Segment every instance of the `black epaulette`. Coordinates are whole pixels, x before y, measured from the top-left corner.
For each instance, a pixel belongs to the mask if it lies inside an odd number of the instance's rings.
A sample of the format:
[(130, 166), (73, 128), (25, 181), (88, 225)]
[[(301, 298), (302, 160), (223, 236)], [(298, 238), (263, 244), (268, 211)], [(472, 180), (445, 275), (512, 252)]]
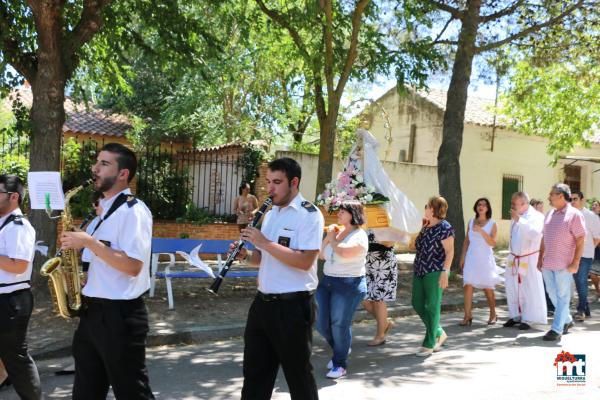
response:
[(126, 202), (129, 208), (133, 207), (138, 201), (136, 197), (132, 195), (128, 195)]
[(17, 225), (23, 225), (23, 220), (21, 215), (15, 215), (14, 220), (13, 218), (13, 223)]
[(303, 208), (304, 208), (309, 212), (316, 212), (317, 210), (317, 209), (311, 202), (307, 201), (303, 201), (301, 204)]

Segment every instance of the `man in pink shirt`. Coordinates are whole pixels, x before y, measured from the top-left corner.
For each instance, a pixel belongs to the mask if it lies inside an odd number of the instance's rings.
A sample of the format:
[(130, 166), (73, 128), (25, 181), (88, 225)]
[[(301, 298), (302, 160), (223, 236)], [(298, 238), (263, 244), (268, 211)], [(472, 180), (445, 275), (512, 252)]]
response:
[(573, 325), (573, 320), (569, 311), (571, 291), (572, 274), (577, 273), (584, 246), (584, 241), (586, 232), (584, 218), (581, 212), (570, 204), (571, 193), (568, 184), (558, 183), (552, 186), (549, 196), (549, 200), (554, 209), (548, 213), (544, 222), (543, 237), (538, 264), (538, 268), (542, 273), (548, 294), (555, 307), (554, 319), (551, 328), (542, 339), (546, 341), (555, 341), (560, 339), (562, 334), (566, 334)]

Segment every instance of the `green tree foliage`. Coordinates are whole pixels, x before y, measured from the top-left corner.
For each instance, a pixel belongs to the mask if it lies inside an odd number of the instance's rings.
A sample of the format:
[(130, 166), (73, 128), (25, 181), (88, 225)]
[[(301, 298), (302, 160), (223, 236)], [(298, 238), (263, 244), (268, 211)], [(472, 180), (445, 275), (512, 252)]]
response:
[[(576, 19), (584, 7), (594, 7), (589, 4), (595, 1), (577, 0), (562, 1), (512, 0), (501, 1), (493, 0), (427, 0), (410, 2), (415, 7), (431, 17), (429, 34), (434, 44), (450, 46), (449, 52), (452, 56), (452, 67), (442, 131), (442, 142), (438, 152), (438, 177), (440, 194), (446, 198), (449, 204), (448, 219), (456, 231), (455, 254), (460, 254), (465, 235), (460, 174), (460, 158), (466, 106), (474, 59), (478, 55), (493, 51), (507, 45), (535, 40), (547, 35), (567, 20)], [(441, 20), (446, 21), (440, 29), (433, 21)], [(458, 262), (456, 257), (454, 265)]]
[(521, 46), (519, 59), (513, 63), (507, 90), (502, 98), (503, 106), (500, 111), (508, 116), (515, 129), (527, 134), (542, 136), (548, 138), (548, 152), (556, 162), (558, 155), (571, 151), (574, 146), (589, 146), (589, 141), (593, 136), (596, 141), (600, 134), (600, 7), (586, 8), (580, 11), (580, 18), (553, 31), (547, 37), (540, 37), (537, 43)]
[(511, 86), (507, 96), (503, 98), (505, 106), (502, 111), (511, 117), (514, 127), (523, 133), (542, 136), (549, 139), (548, 152), (556, 159), (560, 155), (570, 151), (576, 145), (589, 146), (590, 136), (600, 136), (600, 68), (596, 61), (593, 65), (586, 63), (555, 64), (537, 67), (523, 61), (516, 65), (515, 72), (511, 77)]
[(317, 192), (331, 179), (335, 144), (342, 97), (349, 80), (373, 80), (376, 75), (388, 75), (391, 67), (395, 67), (396, 76), (401, 86), (405, 83), (424, 84), (427, 67), (433, 67), (439, 61), (431, 47), (429, 40), (420, 40), (411, 34), (414, 24), (423, 14), (412, 13), (415, 8), (404, 8), (404, 2), (359, 0), (355, 1), (303, 1), (255, 0), (260, 8), (270, 19), (281, 37), (291, 38), (296, 56), (303, 61), (305, 92), (311, 90), (320, 130), (319, 141), (319, 168), (317, 180)]
[(1, 113), (0, 118), (0, 164), (3, 173), (14, 174), (18, 176), (26, 182), (27, 174), (29, 167), (28, 151), (30, 134), (29, 111), (24, 105), (19, 98), (15, 98), (12, 104), (11, 110), (4, 109)]
[[(124, 79), (132, 63), (131, 54), (135, 54), (134, 49), (141, 49), (155, 55), (153, 62), (164, 70), (175, 71), (177, 65), (193, 62), (198, 64), (202, 63), (190, 49), (197, 48), (196, 42), (211, 43), (213, 39), (202, 18), (197, 18), (194, 5), (182, 0), (161, 1), (133, 0), (113, 2), (109, 0), (51, 1), (38, 1), (9, 0), (0, 2), (0, 87), (4, 93), (27, 79), (32, 86), (33, 102), (30, 115), (31, 125), (30, 168), (35, 171), (46, 170), (59, 171), (62, 130), (65, 119), (64, 103), (66, 87), (80, 76), (77, 72), (78, 67), (85, 65), (86, 74), (101, 88), (125, 88)], [(56, 237), (56, 224), (49, 221), (42, 211), (32, 211), (31, 219), (39, 238), (48, 244), (52, 254)], [(212, 2), (208, 1), (193, 3), (205, 6)], [(152, 45), (148, 44), (148, 38), (153, 38)]]
[[(301, 60), (293, 59), (291, 40), (279, 37), (269, 26), (267, 19), (252, 2), (228, 1), (212, 7), (210, 13), (196, 6), (191, 9), (210, 28), (215, 40), (212, 44), (219, 51), (206, 51), (206, 43), (198, 42), (190, 50), (192, 59), (199, 58), (201, 63), (181, 63), (173, 69), (158, 66), (151, 53), (139, 51), (132, 59), (131, 67), (124, 76), (124, 86), (110, 92), (87, 84), (87, 92), (96, 94), (105, 106), (132, 114), (140, 119), (135, 134), (140, 142), (151, 142), (160, 139), (191, 139), (198, 147), (236, 141), (247, 141), (259, 138), (269, 140), (275, 135), (283, 135), (289, 131), (300, 131), (313, 112), (304, 99), (309, 94), (302, 92)], [(94, 75), (84, 71), (82, 82), (95, 81)], [(147, 39), (148, 45), (155, 46), (152, 36)]]
[(190, 180), (189, 175), (186, 169), (181, 169), (172, 153), (162, 152), (157, 148), (153, 149), (149, 149), (138, 158), (138, 170), (137, 191), (139, 196), (143, 198), (150, 209), (153, 210), (153, 215), (155, 219), (175, 219), (182, 216), (186, 213), (186, 206), (190, 199), (190, 192), (188, 189)]

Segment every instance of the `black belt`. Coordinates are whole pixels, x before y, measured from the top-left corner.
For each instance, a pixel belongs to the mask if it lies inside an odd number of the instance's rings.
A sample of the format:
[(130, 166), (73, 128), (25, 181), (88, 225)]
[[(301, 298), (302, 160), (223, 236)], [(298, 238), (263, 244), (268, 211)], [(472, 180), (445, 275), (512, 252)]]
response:
[(32, 282), (29, 280), (25, 280), (23, 281), (16, 282), (10, 283), (0, 283), (0, 288), (5, 287), (7, 287), (19, 285), (24, 283), (29, 284)]
[(22, 288), (24, 289), (19, 289), (12, 292), (4, 293), (0, 293), (0, 297), (6, 297), (18, 294), (22, 292), (29, 291), (31, 291), (31, 288)]
[(273, 294), (266, 294), (259, 291), (257, 293), (257, 297), (263, 301), (267, 302), (278, 301), (291, 300), (295, 299), (308, 298), (312, 296), (316, 291), (312, 290), (310, 291), (301, 291), (285, 293)]
[(129, 302), (133, 302), (142, 300), (141, 296), (137, 298), (131, 299), (110, 299), (93, 297), (83, 296), (83, 301), (88, 304), (116, 304)]

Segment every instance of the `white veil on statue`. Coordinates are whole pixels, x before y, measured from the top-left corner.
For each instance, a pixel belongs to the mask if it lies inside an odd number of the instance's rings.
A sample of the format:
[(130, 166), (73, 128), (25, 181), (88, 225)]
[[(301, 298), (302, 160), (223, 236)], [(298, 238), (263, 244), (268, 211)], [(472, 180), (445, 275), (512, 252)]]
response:
[[(376, 138), (369, 131), (362, 129), (357, 129), (357, 142), (353, 147), (350, 154), (350, 159), (357, 159), (363, 162), (362, 169), (365, 183), (375, 188), (375, 191), (384, 195), (391, 200), (383, 205), (386, 209), (390, 217), (390, 226), (401, 231), (409, 233), (414, 233), (420, 230), (422, 222), (422, 218), (421, 214), (409, 198), (400, 191), (389, 177), (378, 157), (378, 151), (379, 144)], [(360, 153), (360, 148), (362, 144), (363, 149), (362, 156)]]

